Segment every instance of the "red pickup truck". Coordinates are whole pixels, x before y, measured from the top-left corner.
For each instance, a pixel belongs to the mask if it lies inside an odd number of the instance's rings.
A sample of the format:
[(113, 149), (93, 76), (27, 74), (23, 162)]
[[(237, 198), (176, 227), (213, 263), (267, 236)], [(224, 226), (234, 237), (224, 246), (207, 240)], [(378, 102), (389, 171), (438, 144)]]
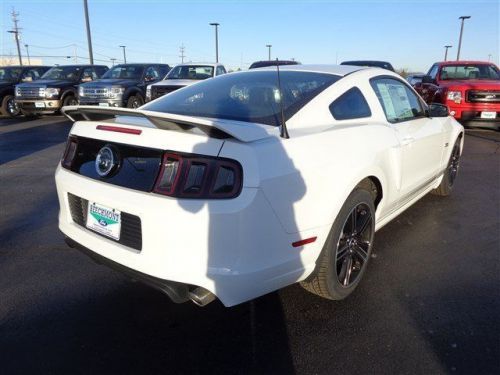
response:
[(490, 127), (500, 130), (500, 72), (497, 66), (491, 62), (469, 61), (449, 61), (435, 63), (423, 78), (421, 83), (416, 83), (414, 87), (427, 103), (441, 103), (447, 105), (451, 114), (459, 121), (465, 125)]

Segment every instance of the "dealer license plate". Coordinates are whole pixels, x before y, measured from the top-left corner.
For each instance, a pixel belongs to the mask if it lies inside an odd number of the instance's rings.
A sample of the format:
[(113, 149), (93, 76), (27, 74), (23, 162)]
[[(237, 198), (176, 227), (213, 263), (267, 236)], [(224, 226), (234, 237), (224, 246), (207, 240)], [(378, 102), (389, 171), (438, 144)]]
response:
[(45, 103), (41, 102), (35, 102), (35, 107), (38, 108), (45, 108)]
[(482, 113), (481, 111), (481, 115), (480, 117), (484, 119), (495, 119), (496, 117), (496, 112), (487, 112), (483, 111)]
[(99, 105), (101, 107), (109, 107), (109, 103), (104, 103), (100, 102)]
[(89, 202), (87, 216), (86, 227), (91, 230), (99, 233), (103, 235), (119, 241), (120, 236), (121, 222), (121, 212), (115, 209), (93, 202)]

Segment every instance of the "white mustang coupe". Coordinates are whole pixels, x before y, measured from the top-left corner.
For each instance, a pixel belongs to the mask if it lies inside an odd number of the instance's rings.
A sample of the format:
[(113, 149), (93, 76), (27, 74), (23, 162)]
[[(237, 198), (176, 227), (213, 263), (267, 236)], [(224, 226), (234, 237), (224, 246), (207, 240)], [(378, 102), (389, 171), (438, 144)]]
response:
[(444, 196), (450, 193), (457, 174), (463, 143), (463, 127), (448, 115), (446, 107), (438, 105), (427, 106), (409, 85), (397, 74), (378, 68), (296, 65), (261, 69), (225, 75), (184, 88), (151, 102), (137, 110), (78, 106), (63, 108), (64, 114), (74, 121), (63, 157), (55, 175), (60, 206), (59, 225), (69, 246), (77, 248), (96, 260), (119, 270), (164, 292), (175, 302), (192, 301), (202, 306), (217, 298), (226, 306), (232, 306), (297, 282), (313, 293), (329, 299), (343, 299), (355, 290), (366, 270), (373, 246), (374, 233), (429, 192)]

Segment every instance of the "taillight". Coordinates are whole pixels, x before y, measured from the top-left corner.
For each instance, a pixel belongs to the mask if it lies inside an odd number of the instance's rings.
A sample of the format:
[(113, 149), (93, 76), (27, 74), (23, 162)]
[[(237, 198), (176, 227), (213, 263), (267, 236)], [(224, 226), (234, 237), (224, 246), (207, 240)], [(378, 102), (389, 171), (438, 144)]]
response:
[(163, 157), (159, 175), (155, 184), (153, 191), (156, 193), (174, 197), (184, 198), (205, 199), (228, 199), (236, 197), (240, 193), (242, 184), (242, 167), (237, 161), (226, 159), (202, 156), (166, 153)]
[(68, 139), (61, 163), (64, 168), (71, 169), (72, 163), (76, 154), (77, 146), (77, 139), (74, 137), (70, 136)]

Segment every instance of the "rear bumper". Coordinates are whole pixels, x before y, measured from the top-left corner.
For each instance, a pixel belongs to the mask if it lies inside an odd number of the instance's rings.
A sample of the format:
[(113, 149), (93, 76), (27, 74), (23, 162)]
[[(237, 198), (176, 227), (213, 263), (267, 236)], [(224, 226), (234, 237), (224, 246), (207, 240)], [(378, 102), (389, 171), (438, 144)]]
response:
[(122, 265), (98, 254), (68, 237), (65, 237), (65, 241), (69, 247), (76, 249), (88, 256), (98, 264), (106, 266), (119, 272), (124, 274), (132, 279), (140, 281), (147, 285), (164, 293), (175, 303), (180, 303), (187, 302), (189, 299), (188, 292), (189, 294), (189, 285), (178, 283), (153, 277)]
[[(286, 233), (261, 190), (257, 188), (244, 188), (236, 199), (207, 201), (174, 199), (151, 193), (136, 191), (93, 180), (68, 171), (59, 166), (56, 172), (56, 183), (60, 207), (59, 228), (70, 239), (100, 256), (120, 265), (158, 280), (176, 283), (203, 287), (217, 296), (226, 307), (238, 304), (304, 279), (313, 271), (314, 263), (307, 268), (301, 258), (306, 253), (319, 252), (324, 239), (318, 235), (318, 241), (303, 248), (294, 248), (290, 245), (308, 233)], [(72, 221), (67, 193), (140, 217), (142, 233), (142, 249), (137, 250), (95, 233)]]

